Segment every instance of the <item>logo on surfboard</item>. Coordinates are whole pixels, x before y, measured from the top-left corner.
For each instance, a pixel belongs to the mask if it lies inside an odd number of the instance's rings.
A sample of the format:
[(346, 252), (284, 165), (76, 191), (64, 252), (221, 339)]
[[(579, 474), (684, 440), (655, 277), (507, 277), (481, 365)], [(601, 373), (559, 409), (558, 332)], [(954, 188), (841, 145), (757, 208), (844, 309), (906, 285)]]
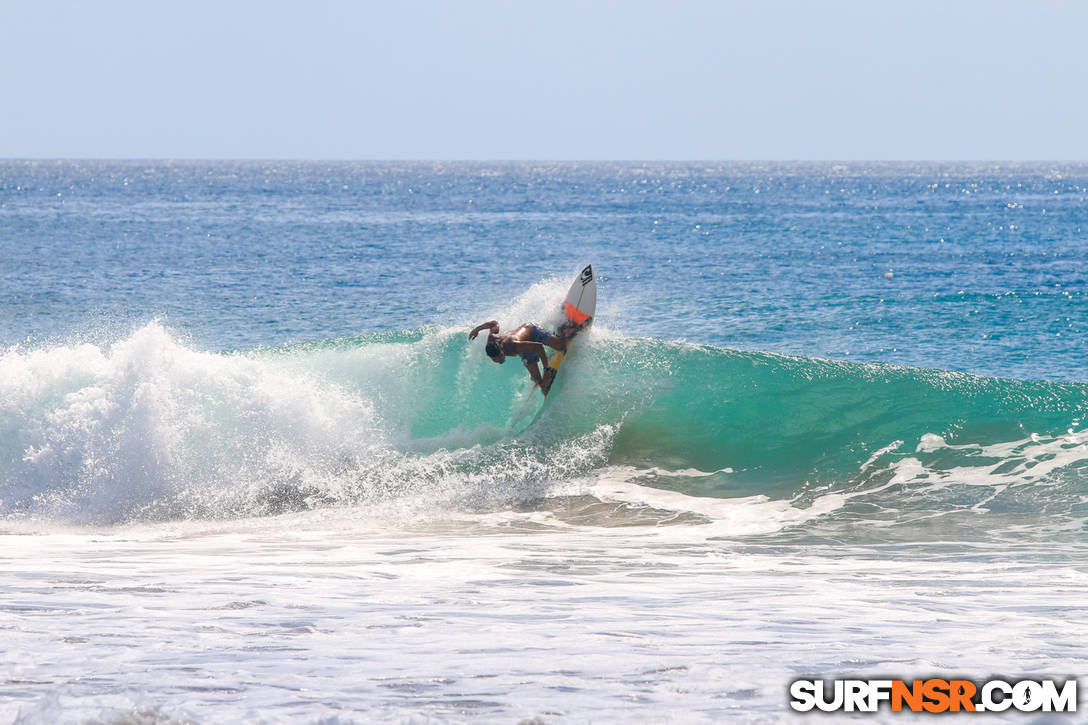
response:
[(588, 265), (580, 272), (580, 279), (582, 286), (584, 286), (593, 280), (592, 265)]

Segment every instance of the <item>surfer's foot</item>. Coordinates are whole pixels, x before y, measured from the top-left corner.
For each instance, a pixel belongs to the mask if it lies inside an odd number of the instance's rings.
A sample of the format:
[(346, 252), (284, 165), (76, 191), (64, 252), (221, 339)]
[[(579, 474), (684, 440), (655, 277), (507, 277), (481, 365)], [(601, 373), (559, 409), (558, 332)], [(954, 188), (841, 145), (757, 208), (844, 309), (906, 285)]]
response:
[(548, 367), (545, 370), (542, 377), (541, 389), (544, 395), (547, 395), (554, 380), (557, 371), (553, 368)]
[(574, 324), (569, 322), (560, 327), (559, 334), (565, 341), (568, 341), (591, 324), (593, 319), (592, 317), (590, 317), (578, 324)]

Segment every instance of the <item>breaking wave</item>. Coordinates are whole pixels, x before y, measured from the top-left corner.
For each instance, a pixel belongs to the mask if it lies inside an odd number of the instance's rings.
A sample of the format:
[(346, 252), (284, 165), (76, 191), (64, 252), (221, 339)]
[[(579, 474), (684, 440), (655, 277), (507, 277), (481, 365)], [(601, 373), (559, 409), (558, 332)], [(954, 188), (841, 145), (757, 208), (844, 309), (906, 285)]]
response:
[(801, 358), (652, 339), (633, 339), (597, 328), (578, 346), (545, 406), (518, 363), (493, 366), (459, 328), (428, 328), (240, 352), (208, 352), (181, 343), (162, 324), (152, 323), (109, 345), (79, 344), (7, 349), (0, 357), (0, 516), (106, 522), (149, 519), (257, 516), (321, 507), (412, 500), (463, 511), (515, 507), (604, 476), (702, 499), (764, 498), (805, 508), (827, 493), (842, 497), (835, 517), (881, 523), (921, 520), (951, 512), (1064, 516), (1079, 523), (1088, 499), (1088, 434), (1081, 431), (1088, 400), (1088, 387), (1081, 384), (995, 379), (954, 372)]

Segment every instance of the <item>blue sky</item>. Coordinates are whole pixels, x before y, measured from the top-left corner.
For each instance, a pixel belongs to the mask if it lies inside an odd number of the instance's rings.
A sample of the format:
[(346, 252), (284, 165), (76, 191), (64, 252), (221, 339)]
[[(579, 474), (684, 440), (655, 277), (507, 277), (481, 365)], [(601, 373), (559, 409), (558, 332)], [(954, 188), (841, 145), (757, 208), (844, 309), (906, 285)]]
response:
[(0, 31), (0, 158), (585, 159), (903, 159), (1088, 160), (1088, 54), (1084, 49), (1088, 2), (927, 1), (573, 2), (567, 0), (323, 2), (188, 1), (184, 2), (78, 2), (3, 0)]

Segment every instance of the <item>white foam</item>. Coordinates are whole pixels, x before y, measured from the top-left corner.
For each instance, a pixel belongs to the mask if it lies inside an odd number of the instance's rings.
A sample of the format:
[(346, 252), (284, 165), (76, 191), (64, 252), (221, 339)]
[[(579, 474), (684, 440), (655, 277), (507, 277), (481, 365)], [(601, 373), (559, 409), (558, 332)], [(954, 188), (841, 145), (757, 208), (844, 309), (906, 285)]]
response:
[[(114, 521), (145, 517), (232, 516), (397, 497), (414, 497), (417, 506), (475, 506), (537, 495), (561, 476), (582, 473), (603, 461), (616, 430), (605, 425), (577, 439), (546, 446), (523, 441), (515, 445), (487, 427), (452, 431), (428, 442), (432, 450), (415, 454), (404, 444), (410, 434), (379, 415), (367, 392), (381, 393), (383, 376), (403, 376), (410, 365), (427, 366), (455, 331), (435, 331), (418, 344), (388, 344), (351, 348), (346, 355), (220, 354), (189, 349), (175, 340), (161, 324), (150, 324), (108, 347), (81, 345), (26, 351), (9, 349), (0, 359), (0, 427), (4, 457), (0, 460), (5, 486), (0, 512), (85, 521)], [(332, 365), (364, 364), (368, 378), (349, 386), (337, 384)], [(398, 405), (426, 405), (426, 400), (397, 400)]]
[(634, 503), (660, 509), (699, 514), (711, 521), (696, 533), (701, 536), (738, 536), (773, 533), (829, 513), (841, 507), (848, 498), (841, 494), (826, 494), (817, 498), (807, 508), (800, 508), (785, 500), (774, 500), (764, 495), (729, 498), (717, 498), (693, 496), (673, 491), (639, 485), (632, 480), (646, 475), (645, 470), (626, 467), (612, 466), (599, 473), (587, 491), (601, 500)]
[(1022, 439), (986, 445), (970, 443), (950, 445), (940, 436), (933, 434), (923, 435), (916, 449), (917, 454), (933, 454), (943, 450), (965, 453), (968, 461), (976, 457), (980, 463), (937, 468), (925, 465), (919, 458), (907, 457), (893, 464), (896, 483), (925, 479), (933, 489), (953, 484), (994, 487), (1054, 484), (1056, 480), (1054, 474), (1062, 469), (1088, 460), (1088, 429), (1055, 437), (1045, 438), (1034, 433)]
[[(617, 722), (636, 717), (649, 722), (789, 722), (785, 688), (796, 677), (968, 676), (973, 679), (1076, 675), (1082, 668), (1080, 629), (1055, 613), (1077, 613), (1087, 595), (1084, 577), (1070, 562), (1084, 559), (1083, 545), (1057, 555), (1049, 547), (917, 546), (886, 550), (831, 543), (740, 542), (695, 535), (707, 526), (638, 527), (613, 530), (548, 525), (542, 528), (425, 528), (383, 532), (338, 510), (218, 524), (183, 522), (64, 534), (0, 535), (7, 668), (0, 723), (164, 722), (168, 721), (280, 723), (567, 720)], [(684, 529), (688, 538), (667, 538)]]

